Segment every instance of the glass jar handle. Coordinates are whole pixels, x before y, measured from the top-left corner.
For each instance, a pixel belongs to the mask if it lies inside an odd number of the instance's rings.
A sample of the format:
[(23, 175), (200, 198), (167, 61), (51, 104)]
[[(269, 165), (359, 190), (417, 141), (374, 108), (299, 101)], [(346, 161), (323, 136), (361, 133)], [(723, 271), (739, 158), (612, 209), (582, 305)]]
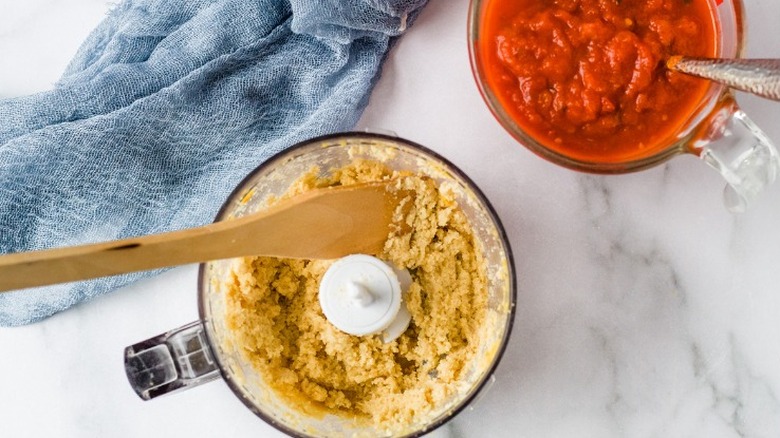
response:
[(724, 201), (728, 209), (733, 212), (743, 212), (749, 203), (756, 198), (761, 191), (775, 180), (780, 166), (777, 150), (772, 142), (760, 128), (756, 126), (738, 106), (730, 95), (711, 115), (707, 130), (703, 135), (698, 136), (703, 145), (697, 148), (700, 157), (723, 176), (727, 183), (724, 193)]
[(126, 375), (134, 391), (144, 400), (149, 400), (158, 396), (199, 385), (220, 378), (220, 373), (210, 348), (205, 338), (204, 327), (201, 321), (197, 321), (125, 348), (124, 358)]

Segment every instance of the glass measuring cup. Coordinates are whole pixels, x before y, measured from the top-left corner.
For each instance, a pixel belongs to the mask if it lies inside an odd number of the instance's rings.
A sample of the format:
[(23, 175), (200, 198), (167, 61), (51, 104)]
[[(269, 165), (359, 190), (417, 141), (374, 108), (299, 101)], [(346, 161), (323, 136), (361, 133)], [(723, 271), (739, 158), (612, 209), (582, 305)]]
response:
[[(348, 133), (322, 137), (302, 142), (271, 158), (255, 170), (235, 189), (218, 214), (216, 220), (229, 220), (264, 208), (269, 196), (283, 195), (295, 180), (316, 166), (324, 175), (351, 162), (357, 157), (382, 161), (388, 168), (425, 174), (452, 189), (461, 209), (467, 216), (486, 260), (490, 313), (496, 317), (484, 329), (484, 342), (464, 378), (464, 390), (436, 408), (425, 422), (409, 425), (403, 436), (420, 436), (443, 424), (468, 405), (488, 383), (505, 349), (514, 316), (515, 280), (511, 251), (502, 226), (491, 206), (471, 180), (450, 163), (433, 152), (411, 142), (386, 135), (359, 133)], [(361, 422), (330, 415), (323, 417), (309, 415), (292, 408), (273, 391), (242, 354), (242, 345), (235, 339), (226, 323), (226, 299), (222, 284), (231, 274), (231, 260), (220, 260), (200, 265), (198, 284), (199, 320), (129, 347), (125, 350), (125, 369), (131, 385), (137, 394), (145, 400), (198, 385), (222, 377), (240, 400), (255, 414), (281, 431), (294, 436), (308, 437), (313, 436), (344, 437), (377, 436), (379, 432)]]
[[(600, 160), (595, 156), (577, 155), (548, 147), (536, 139), (513, 120), (496, 91), (491, 88), (487, 75), (489, 39), (483, 32), (488, 5), (504, 2), (509, 0), (471, 0), (469, 14), (469, 48), (472, 71), (484, 100), (496, 119), (516, 140), (538, 155), (556, 164), (580, 171), (603, 174), (616, 174), (642, 170), (655, 166), (681, 154), (692, 154), (701, 158), (720, 173), (727, 183), (724, 194), (727, 207), (733, 211), (740, 211), (768, 185), (775, 180), (779, 164), (777, 151), (770, 139), (752, 122), (738, 106), (728, 88), (716, 83), (710, 83), (704, 97), (673, 134), (665, 138), (661, 144), (646, 151), (624, 156), (618, 159)], [(742, 0), (709, 0), (714, 15), (716, 55), (721, 58), (742, 58), (745, 46), (745, 26)]]

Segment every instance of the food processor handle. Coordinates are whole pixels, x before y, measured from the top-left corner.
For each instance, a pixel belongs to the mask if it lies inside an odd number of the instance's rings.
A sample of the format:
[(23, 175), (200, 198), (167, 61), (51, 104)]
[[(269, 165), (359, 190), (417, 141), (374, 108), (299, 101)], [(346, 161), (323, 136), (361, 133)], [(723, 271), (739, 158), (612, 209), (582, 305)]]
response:
[(158, 396), (199, 385), (220, 378), (220, 372), (209, 345), (206, 340), (203, 323), (199, 320), (125, 348), (124, 358), (126, 375), (134, 391), (144, 400), (149, 400)]
[(710, 120), (705, 131), (697, 134), (693, 143), (696, 154), (723, 176), (727, 183), (724, 193), (724, 201), (728, 209), (733, 212), (743, 212), (751, 201), (776, 179), (780, 162), (776, 147), (763, 131), (754, 124), (738, 106), (731, 95), (727, 94), (716, 110), (710, 114)]

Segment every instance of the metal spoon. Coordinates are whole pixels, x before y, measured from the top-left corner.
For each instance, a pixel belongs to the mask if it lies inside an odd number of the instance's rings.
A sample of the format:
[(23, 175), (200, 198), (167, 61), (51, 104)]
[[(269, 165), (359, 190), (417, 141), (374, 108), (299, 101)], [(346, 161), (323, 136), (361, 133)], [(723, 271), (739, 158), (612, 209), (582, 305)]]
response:
[(672, 56), (667, 60), (666, 65), (670, 70), (719, 82), (737, 90), (748, 92), (771, 100), (780, 101), (780, 59), (719, 59), (697, 58), (678, 56)]

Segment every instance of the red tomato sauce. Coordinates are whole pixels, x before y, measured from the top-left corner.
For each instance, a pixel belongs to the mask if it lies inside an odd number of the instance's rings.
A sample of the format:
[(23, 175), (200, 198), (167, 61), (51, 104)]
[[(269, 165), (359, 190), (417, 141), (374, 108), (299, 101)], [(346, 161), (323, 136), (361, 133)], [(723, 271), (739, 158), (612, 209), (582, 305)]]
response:
[(704, 98), (710, 84), (706, 81), (668, 71), (663, 64), (672, 55), (716, 57), (716, 24), (711, 0), (489, 0), (485, 6), (478, 49), (486, 83), (518, 125), (540, 143), (567, 156), (594, 162), (615, 162), (656, 152), (676, 134)]

